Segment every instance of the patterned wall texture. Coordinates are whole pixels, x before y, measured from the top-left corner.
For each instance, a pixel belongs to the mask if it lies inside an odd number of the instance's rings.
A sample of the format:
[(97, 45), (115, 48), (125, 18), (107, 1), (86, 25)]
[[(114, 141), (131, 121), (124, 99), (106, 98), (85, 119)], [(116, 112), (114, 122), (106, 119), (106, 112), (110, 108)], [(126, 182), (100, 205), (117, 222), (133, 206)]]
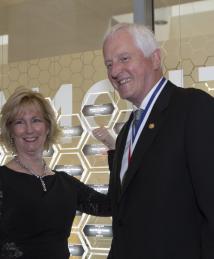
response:
[[(105, 147), (96, 141), (91, 134), (92, 129), (101, 125), (108, 127), (115, 138), (130, 112), (131, 108), (127, 102), (122, 101), (106, 79), (106, 74), (101, 50), (32, 60), (17, 63), (1, 64), (0, 69), (0, 105), (2, 105), (15, 88), (21, 85), (38, 90), (50, 99), (56, 111), (58, 121), (62, 128), (64, 134), (57, 145), (43, 155), (51, 167), (57, 170), (63, 170), (102, 192), (107, 192), (109, 175)], [(202, 89), (213, 95), (214, 85), (213, 67), (214, 63), (214, 35), (194, 39), (185, 37), (182, 41), (176, 40), (169, 40), (161, 43), (163, 54), (163, 68), (165, 76), (173, 80), (183, 82), (184, 87), (194, 87)], [(99, 259), (106, 258), (112, 237), (111, 218), (103, 218), (84, 215), (77, 212), (69, 242), (69, 247), (72, 258), (82, 258)], [(11, 156), (4, 147), (0, 145), (0, 164), (5, 163)]]
[(213, 96), (214, 94), (214, 78), (213, 74), (214, 58), (214, 35), (205, 35), (207, 36), (193, 37), (194, 38), (189, 37), (182, 39), (182, 43), (179, 39), (169, 40), (161, 44), (164, 55), (163, 66), (166, 76), (168, 75), (169, 71), (176, 70), (182, 70), (183, 86), (186, 87), (195, 87), (207, 92)]

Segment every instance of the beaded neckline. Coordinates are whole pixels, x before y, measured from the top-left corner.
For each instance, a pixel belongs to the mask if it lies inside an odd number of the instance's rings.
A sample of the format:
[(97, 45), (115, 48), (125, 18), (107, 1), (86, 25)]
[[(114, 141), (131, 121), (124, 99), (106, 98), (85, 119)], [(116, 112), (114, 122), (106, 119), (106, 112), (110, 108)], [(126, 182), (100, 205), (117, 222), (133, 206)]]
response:
[(50, 174), (50, 170), (47, 166), (45, 161), (43, 159), (43, 174), (41, 176), (36, 174), (33, 169), (25, 165), (18, 157), (19, 156), (15, 156), (14, 159), (14, 160), (17, 164), (28, 172), (32, 175), (39, 179), (41, 183), (43, 191), (45, 192), (47, 191), (47, 187), (44, 180), (43, 179), (49, 172)]

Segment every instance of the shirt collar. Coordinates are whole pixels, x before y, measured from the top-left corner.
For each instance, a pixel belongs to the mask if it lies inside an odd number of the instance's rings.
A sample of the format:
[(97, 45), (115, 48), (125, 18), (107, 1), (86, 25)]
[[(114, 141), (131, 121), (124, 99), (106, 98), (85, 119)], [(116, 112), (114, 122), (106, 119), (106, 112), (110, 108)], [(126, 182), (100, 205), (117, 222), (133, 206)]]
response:
[[(162, 79), (164, 77), (161, 77), (159, 81), (154, 85), (155, 86), (151, 88), (153, 89), (151, 89), (143, 100), (139, 108), (143, 109), (145, 109), (147, 105), (147, 103), (148, 103), (151, 96), (157, 87), (159, 83)], [(133, 105), (133, 111), (136, 111), (138, 108), (137, 106)]]

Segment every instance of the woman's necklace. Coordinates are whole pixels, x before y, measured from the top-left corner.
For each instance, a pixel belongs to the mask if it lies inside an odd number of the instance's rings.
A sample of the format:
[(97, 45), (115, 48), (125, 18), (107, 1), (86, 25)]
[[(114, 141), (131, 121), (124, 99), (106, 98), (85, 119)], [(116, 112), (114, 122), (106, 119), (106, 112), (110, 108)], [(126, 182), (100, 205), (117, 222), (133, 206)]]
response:
[(43, 179), (43, 177), (47, 175), (48, 172), (50, 172), (50, 170), (47, 166), (45, 161), (43, 159), (43, 175), (40, 176), (35, 173), (31, 168), (26, 166), (26, 165), (22, 163), (18, 157), (19, 156), (15, 156), (14, 159), (17, 164), (24, 169), (29, 172), (30, 172), (30, 174), (37, 177), (37, 179), (38, 177), (40, 181), (44, 192), (48, 191), (47, 190), (46, 184), (45, 183)]

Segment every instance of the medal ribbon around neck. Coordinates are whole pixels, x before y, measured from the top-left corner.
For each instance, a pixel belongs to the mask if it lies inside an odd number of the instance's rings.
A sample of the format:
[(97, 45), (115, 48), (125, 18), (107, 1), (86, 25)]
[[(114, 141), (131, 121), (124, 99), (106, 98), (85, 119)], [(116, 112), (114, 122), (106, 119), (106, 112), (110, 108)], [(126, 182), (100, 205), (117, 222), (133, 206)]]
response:
[(158, 84), (155, 90), (151, 96), (144, 110), (143, 108), (140, 117), (135, 126), (135, 128), (136, 129), (132, 130), (132, 139), (129, 148), (128, 159), (130, 162), (131, 156), (131, 154), (132, 146), (134, 142), (135, 136), (136, 136), (139, 129), (152, 103), (157, 94), (163, 85), (166, 80), (166, 79), (164, 76)]

